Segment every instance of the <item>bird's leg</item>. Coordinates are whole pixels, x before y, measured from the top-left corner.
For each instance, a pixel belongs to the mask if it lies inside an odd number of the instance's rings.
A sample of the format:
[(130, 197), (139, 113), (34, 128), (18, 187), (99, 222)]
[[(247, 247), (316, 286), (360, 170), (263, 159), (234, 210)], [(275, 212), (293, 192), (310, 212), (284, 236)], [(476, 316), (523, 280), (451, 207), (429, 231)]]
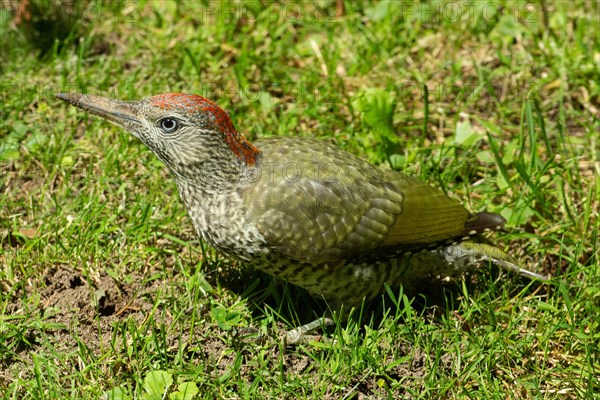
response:
[(328, 302), (328, 309), (325, 316), (316, 319), (308, 323), (287, 332), (285, 336), (285, 344), (294, 346), (292, 345), (304, 344), (313, 341), (318, 341), (330, 343), (335, 343), (335, 340), (330, 340), (319, 335), (310, 334), (316, 330), (335, 325), (336, 323), (348, 320), (355, 310), (357, 308), (350, 307), (348, 312), (348, 305), (341, 301), (330, 299)]
[(335, 321), (331, 318), (327, 317), (321, 317), (309, 323), (303, 325), (297, 328), (291, 330), (286, 333), (285, 340), (286, 345), (293, 345), (304, 344), (311, 341), (318, 340), (319, 337), (309, 334), (317, 329), (333, 325)]

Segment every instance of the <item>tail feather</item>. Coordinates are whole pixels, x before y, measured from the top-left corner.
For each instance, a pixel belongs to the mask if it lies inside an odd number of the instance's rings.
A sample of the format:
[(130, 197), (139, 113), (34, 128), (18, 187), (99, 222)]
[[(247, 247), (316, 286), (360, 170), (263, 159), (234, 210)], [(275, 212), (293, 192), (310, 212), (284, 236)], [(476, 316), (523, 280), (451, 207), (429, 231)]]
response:
[(470, 220), (467, 221), (464, 228), (463, 235), (468, 236), (472, 236), (487, 231), (496, 231), (502, 229), (507, 221), (500, 215), (495, 213), (484, 212), (480, 212), (472, 216)]

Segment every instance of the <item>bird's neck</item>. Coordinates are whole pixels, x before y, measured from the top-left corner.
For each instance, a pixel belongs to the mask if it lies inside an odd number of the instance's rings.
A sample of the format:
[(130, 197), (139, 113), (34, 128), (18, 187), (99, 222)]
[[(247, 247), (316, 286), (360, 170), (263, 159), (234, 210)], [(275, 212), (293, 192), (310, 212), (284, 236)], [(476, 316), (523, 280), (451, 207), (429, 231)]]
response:
[(194, 187), (196, 191), (202, 192), (202, 197), (216, 196), (226, 194), (232, 191), (238, 191), (253, 180), (253, 176), (257, 174), (258, 167), (254, 165), (247, 165), (236, 158), (232, 158), (228, 160), (216, 158), (204, 158), (177, 164), (169, 163), (169, 167), (174, 175), (178, 185), (185, 187)]
[(199, 163), (192, 174), (189, 164), (185, 169), (185, 173), (174, 171), (178, 189), (188, 211), (198, 235), (215, 247), (224, 252), (242, 259), (259, 255), (263, 250), (261, 245), (262, 237), (247, 220), (243, 197), (246, 190), (252, 183), (253, 177), (257, 172), (257, 168), (253, 166), (235, 165), (216, 165)]

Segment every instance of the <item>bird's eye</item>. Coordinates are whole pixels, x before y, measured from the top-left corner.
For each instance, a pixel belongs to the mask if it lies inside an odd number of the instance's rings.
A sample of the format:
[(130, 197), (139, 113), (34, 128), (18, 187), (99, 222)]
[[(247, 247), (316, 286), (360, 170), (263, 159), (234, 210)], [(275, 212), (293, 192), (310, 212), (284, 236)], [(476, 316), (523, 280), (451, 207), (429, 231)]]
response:
[(173, 118), (168, 117), (161, 120), (160, 121), (160, 126), (163, 131), (167, 133), (171, 133), (177, 130), (179, 126), (179, 125), (177, 120)]

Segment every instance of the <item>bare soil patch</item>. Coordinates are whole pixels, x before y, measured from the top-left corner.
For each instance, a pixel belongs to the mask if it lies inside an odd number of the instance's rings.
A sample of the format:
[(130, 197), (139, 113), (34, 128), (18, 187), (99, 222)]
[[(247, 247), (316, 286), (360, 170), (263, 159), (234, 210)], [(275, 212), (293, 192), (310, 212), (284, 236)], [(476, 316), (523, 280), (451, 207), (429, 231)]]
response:
[[(145, 288), (140, 285), (141, 279), (125, 284), (118, 283), (104, 272), (100, 272), (97, 277), (85, 277), (81, 272), (66, 266), (61, 266), (48, 272), (39, 294), (39, 312), (44, 328), (32, 326), (30, 330), (24, 334), (23, 343), (16, 348), (15, 357), (0, 361), (0, 380), (11, 381), (18, 375), (26, 378), (32, 371), (33, 355), (41, 351), (47, 351), (49, 347), (58, 353), (75, 354), (79, 345), (83, 344), (95, 355), (99, 355), (101, 347), (110, 344), (113, 323), (128, 317), (141, 324), (152, 308), (152, 303), (141, 295), (150, 288)], [(15, 296), (14, 301), (8, 305), (10, 310), (15, 316), (23, 312), (24, 302), (21, 296)], [(33, 289), (26, 290), (24, 297), (38, 295)]]

